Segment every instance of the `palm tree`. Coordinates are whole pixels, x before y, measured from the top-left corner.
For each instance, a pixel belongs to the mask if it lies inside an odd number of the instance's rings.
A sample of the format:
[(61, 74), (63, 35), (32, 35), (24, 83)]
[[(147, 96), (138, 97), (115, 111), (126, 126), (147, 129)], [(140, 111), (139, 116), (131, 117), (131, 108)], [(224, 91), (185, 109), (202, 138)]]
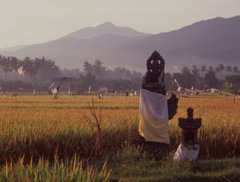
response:
[(5, 80), (8, 80), (8, 73), (12, 71), (12, 69), (10, 65), (11, 59), (12, 58), (3, 56), (2, 63), (2, 70), (4, 71), (5, 75)]
[(207, 73), (206, 74), (204, 78), (205, 82), (208, 86), (209, 88), (213, 87), (214, 88), (219, 88), (219, 84), (218, 79), (217, 79), (213, 70), (212, 66), (210, 66)]
[(10, 66), (11, 68), (14, 72), (14, 80), (16, 80), (16, 75), (17, 71), (20, 66), (19, 67), (20, 63), (20, 60), (15, 57), (11, 57), (10, 62)]
[(239, 72), (239, 70), (237, 66), (234, 66), (233, 68), (233, 72), (234, 74), (238, 74)]
[(192, 71), (193, 75), (198, 75), (199, 71), (199, 70), (196, 65), (193, 65), (192, 67)]
[(219, 72), (217, 73), (220, 73), (221, 80), (223, 81), (224, 77), (223, 72), (225, 69), (224, 65), (223, 64), (219, 64), (218, 67)]
[(106, 71), (106, 67), (104, 67), (102, 61), (98, 59), (94, 61), (93, 67), (93, 71), (95, 75), (95, 76), (100, 77), (104, 75)]
[(93, 71), (93, 65), (86, 61), (85, 61), (83, 66), (83, 70), (85, 74), (92, 73)]
[(219, 66), (218, 66), (221, 73), (224, 69), (225, 71), (225, 68), (223, 64), (219, 64)]
[(226, 66), (226, 71), (228, 72), (232, 72), (232, 67), (229, 65)]
[(213, 72), (213, 67), (211, 66), (208, 67), (208, 72), (211, 71)]
[(201, 67), (201, 72), (206, 72), (207, 70), (206, 66), (204, 65), (202, 66)]

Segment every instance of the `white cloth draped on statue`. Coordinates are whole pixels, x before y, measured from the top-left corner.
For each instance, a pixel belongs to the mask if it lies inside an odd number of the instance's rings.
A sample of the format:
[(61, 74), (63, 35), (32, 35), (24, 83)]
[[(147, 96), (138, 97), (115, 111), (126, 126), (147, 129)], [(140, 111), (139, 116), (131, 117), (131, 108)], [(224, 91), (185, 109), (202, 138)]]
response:
[(166, 96), (158, 93), (151, 92), (147, 90), (141, 88), (140, 93), (140, 97), (139, 112), (140, 116), (139, 127), (139, 134), (144, 137), (146, 141), (165, 143), (169, 144), (170, 142), (168, 131), (169, 127), (168, 118), (168, 113), (167, 100)]
[(197, 160), (198, 158), (200, 147), (198, 144), (188, 146), (184, 146), (184, 145), (180, 143), (180, 144), (177, 149), (177, 150), (174, 155), (173, 157), (174, 161), (178, 162), (181, 161), (186, 160), (193, 161), (193, 162)]

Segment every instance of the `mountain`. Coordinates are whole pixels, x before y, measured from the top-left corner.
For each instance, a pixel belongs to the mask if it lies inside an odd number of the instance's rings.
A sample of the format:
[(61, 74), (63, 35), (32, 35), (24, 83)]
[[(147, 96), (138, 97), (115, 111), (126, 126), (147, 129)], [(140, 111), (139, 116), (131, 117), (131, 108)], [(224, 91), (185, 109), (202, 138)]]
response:
[(146, 61), (154, 50), (158, 50), (166, 61), (166, 71), (173, 71), (173, 67), (179, 67), (197, 65), (210, 65), (214, 66), (219, 64), (240, 66), (240, 16), (235, 17), (227, 18), (219, 17), (194, 23), (177, 30), (152, 35), (139, 32), (127, 27), (119, 27), (109, 22), (100, 25), (95, 27), (89, 27), (81, 29), (56, 40), (50, 41), (45, 43), (26, 46), (10, 52), (1, 51), (1, 55), (15, 56), (19, 58), (23, 58), (27, 56), (32, 57), (40, 57), (44, 56), (53, 61), (62, 68), (81, 68), (85, 61), (93, 62), (95, 60), (100, 58), (106, 67), (112, 67), (123, 66), (129, 69), (133, 69), (145, 72), (146, 68)]
[(218, 17), (210, 20), (201, 21), (174, 31), (163, 33), (161, 33), (148, 37), (145, 41), (146, 44), (148, 42), (151, 49), (158, 47), (160, 51), (164, 53), (166, 61), (167, 59), (171, 65), (187, 65), (191, 66), (195, 64), (196, 65), (213, 65), (224, 64), (235, 65), (240, 66), (240, 16), (235, 16), (237, 17), (227, 18), (227, 19)]
[(106, 22), (96, 27), (90, 27), (84, 28), (72, 33), (69, 34), (65, 37), (74, 37), (80, 39), (87, 39), (92, 38), (103, 35), (104, 34), (111, 34), (121, 36), (129, 37), (146, 36), (150, 34), (148, 34), (142, 33), (127, 27), (118, 27), (114, 25), (114, 24), (110, 22)]

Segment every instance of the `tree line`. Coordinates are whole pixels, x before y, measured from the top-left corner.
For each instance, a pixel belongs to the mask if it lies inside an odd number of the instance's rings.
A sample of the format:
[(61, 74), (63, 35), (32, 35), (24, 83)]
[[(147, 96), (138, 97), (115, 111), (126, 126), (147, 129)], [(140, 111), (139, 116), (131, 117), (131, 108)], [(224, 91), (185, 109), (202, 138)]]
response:
[(211, 66), (207, 67), (207, 66), (196, 67), (198, 66), (194, 65), (190, 68), (186, 66), (182, 68), (180, 72), (176, 73), (173, 73), (173, 76), (177, 81), (181, 87), (185, 88), (190, 89), (193, 87), (200, 90), (209, 89), (213, 88), (220, 89), (227, 92), (234, 92), (239, 90), (240, 88), (240, 72), (237, 66), (229, 66), (231, 65), (224, 66), (223, 64), (219, 64), (219, 65), (215, 67)]
[(75, 81), (70, 83), (71, 88), (76, 90), (89, 88), (90, 85), (93, 90), (100, 88), (98, 87), (106, 86), (110, 88), (121, 90), (134, 89), (138, 89), (142, 78), (142, 73), (135, 71), (131, 71), (127, 69), (122, 67), (118, 67), (111, 69), (104, 66), (102, 61), (98, 59), (91, 63), (86, 61), (83, 65), (81, 70), (77, 68), (75, 69), (61, 69), (51, 60), (44, 57), (31, 59), (32, 58), (27, 57), (22, 60), (15, 57), (8, 57), (0, 55), (0, 87), (9, 90), (15, 90), (21, 87), (25, 88), (25, 90), (30, 90), (35, 89), (44, 90), (48, 89), (48, 85), (51, 83), (54, 78), (73, 77)]
[[(71, 77), (75, 78), (74, 82), (69, 83), (69, 87), (75, 90), (79, 90), (80, 89), (85, 90), (91, 87), (94, 91), (101, 87), (105, 86), (112, 89), (119, 90), (136, 90), (141, 88), (143, 73), (134, 70), (132, 71), (122, 67), (108, 68), (104, 66), (102, 61), (98, 59), (92, 62), (85, 61), (82, 66), (82, 70), (78, 69), (61, 69), (51, 60), (44, 57), (32, 59), (28, 57), (26, 57), (22, 60), (15, 57), (8, 57), (0, 55), (0, 87), (12, 90), (16, 89), (20, 87), (28, 88), (28, 90), (37, 89), (46, 90), (52, 81), (52, 78)], [(217, 67), (209, 66), (204, 65), (199, 67), (195, 65), (191, 67), (184, 66), (179, 72), (169, 73), (165, 73), (166, 88), (169, 90), (176, 90), (176, 85), (174, 86), (173, 82), (175, 79), (182, 88), (190, 89), (192, 88), (201, 90), (213, 88), (224, 90), (228, 92), (233, 92), (240, 89), (240, 71), (237, 66), (233, 66), (220, 64)]]
[(20, 79), (32, 81), (44, 81), (48, 79), (53, 75), (59, 75), (60, 71), (59, 67), (55, 65), (55, 62), (45, 58), (46, 57), (32, 59), (28, 57), (27, 57), (22, 60), (19, 59), (15, 57), (7, 57), (0, 55), (0, 79), (6, 81), (15, 81)]

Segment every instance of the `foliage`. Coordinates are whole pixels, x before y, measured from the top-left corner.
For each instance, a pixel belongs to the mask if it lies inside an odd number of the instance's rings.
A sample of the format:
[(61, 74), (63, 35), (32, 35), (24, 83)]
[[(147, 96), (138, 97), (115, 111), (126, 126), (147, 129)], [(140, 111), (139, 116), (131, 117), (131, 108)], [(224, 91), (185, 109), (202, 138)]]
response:
[(121, 90), (121, 91), (125, 90), (140, 89), (141, 85), (142, 75), (140, 72), (135, 71), (131, 71), (125, 68), (118, 67), (112, 70), (109, 69), (103, 66), (103, 64), (101, 60), (96, 60), (95, 59), (94, 64), (92, 64), (88, 62), (84, 62), (83, 69), (83, 74), (80, 74), (79, 80), (74, 84), (72, 85), (74, 89), (80, 88), (85, 90), (89, 88), (90, 85), (92, 90), (97, 90), (102, 87), (104, 86), (114, 90)]
[(94, 75), (90, 72), (88, 73), (84, 76), (80, 75), (80, 76), (79, 80), (77, 84), (78, 84), (78, 87), (82, 87), (81, 88), (86, 90), (87, 89), (88, 89), (90, 85), (91, 87), (92, 85), (93, 89), (96, 83), (96, 79), (95, 75)]
[[(87, 90), (91, 84), (92, 89), (97, 90), (101, 87), (104, 86), (117, 90), (126, 90), (139, 89), (141, 86), (142, 77), (143, 77), (142, 73), (135, 70), (129, 70), (126, 68), (121, 67), (109, 68), (103, 65), (103, 61), (97, 59), (92, 63), (85, 61), (82, 67), (82, 72), (79, 67), (71, 70), (64, 69), (62, 70), (57, 66), (56, 66), (54, 61), (44, 58), (46, 57), (31, 59), (33, 58), (26, 57), (22, 60), (15, 57), (8, 57), (0, 55), (0, 77), (3, 81), (19, 81), (19, 80), (27, 82), (42, 82), (39, 84), (47, 84), (52, 78), (61, 77), (73, 77), (77, 79), (77, 83), (71, 83), (71, 89), (78, 90)], [(185, 65), (180, 72), (171, 73), (165, 73), (166, 89), (176, 89), (176, 87), (172, 87), (173, 78), (177, 80), (181, 87), (187, 89), (194, 88), (198, 89), (221, 88), (221, 85), (225, 82), (232, 82), (238, 89), (240, 86), (240, 78), (239, 80), (240, 73), (238, 67), (234, 66), (219, 64), (217, 67), (209, 66), (202, 65), (199, 69), (195, 64), (190, 69)], [(24, 70), (24, 75), (18, 75), (17, 71), (22, 65)]]
[(1, 88), (0, 90), (3, 92), (14, 92), (19, 91), (20, 88), (22, 88), (21, 92), (32, 92), (34, 90), (37, 92), (35, 93), (47, 92), (49, 84), (44, 82), (27, 82), (19, 80), (17, 81), (4, 81), (0, 80), (0, 84)]
[(226, 83), (225, 81), (222, 85), (222, 89), (224, 92), (233, 93), (237, 90), (236, 89), (233, 83), (229, 82), (226, 81)]
[(232, 83), (233, 90), (231, 91), (235, 91), (240, 90), (240, 75), (228, 75), (230, 76), (226, 76), (226, 82)]
[(181, 87), (189, 89), (193, 86), (195, 85), (195, 79), (192, 73), (191, 73), (189, 68), (185, 67), (184, 67), (181, 72), (182, 73), (174, 73), (174, 78), (176, 78), (179, 83), (181, 86)]
[(55, 62), (45, 58), (38, 58), (32, 59), (28, 57), (26, 57), (22, 60), (18, 59), (14, 57), (9, 57), (1, 56), (0, 54), (0, 68), (5, 74), (5, 81), (9, 80), (7, 77), (8, 73), (14, 72), (15, 76), (15, 81), (17, 76), (16, 75), (18, 70), (22, 65), (23, 67), (24, 75), (30, 80), (36, 81), (36, 80), (40, 81), (44, 81), (49, 80), (49, 76), (50, 77), (58, 76), (60, 74), (60, 70), (58, 66), (55, 65)]
[(181, 71), (182, 72), (173, 73), (173, 77), (177, 80), (181, 87), (188, 89), (190, 89), (192, 86), (197, 89), (201, 89), (217, 88), (219, 89), (224, 82), (231, 82), (235, 85), (240, 85), (240, 78), (239, 80), (240, 73), (237, 66), (231, 67), (233, 66), (227, 65), (226, 67), (222, 64), (221, 64), (216, 67), (209, 66), (208, 68), (204, 65), (199, 68), (195, 65), (193, 65), (191, 69), (186, 66), (185, 65)]
[(219, 82), (215, 75), (214, 71), (212, 69), (208, 69), (210, 70), (205, 74), (204, 80), (205, 79), (206, 84), (208, 87), (209, 88), (213, 87), (214, 88), (220, 88), (219, 86)]

